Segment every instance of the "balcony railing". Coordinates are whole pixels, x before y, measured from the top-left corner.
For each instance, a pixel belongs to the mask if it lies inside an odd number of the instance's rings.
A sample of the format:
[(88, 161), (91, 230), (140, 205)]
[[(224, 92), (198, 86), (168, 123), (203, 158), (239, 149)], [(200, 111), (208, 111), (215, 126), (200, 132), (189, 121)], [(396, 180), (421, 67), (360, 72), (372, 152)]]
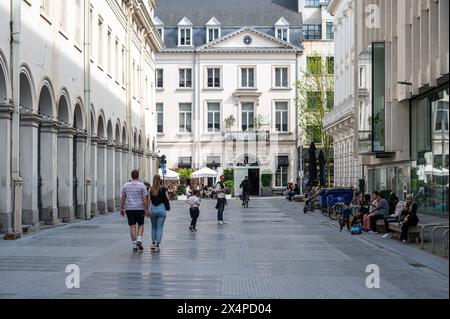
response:
[(229, 132), (225, 132), (225, 141), (232, 141), (236, 140), (237, 142), (250, 141), (257, 141), (255, 142), (261, 141), (270, 142), (270, 132), (268, 131), (244, 131), (246, 132), (240, 131), (231, 131)]

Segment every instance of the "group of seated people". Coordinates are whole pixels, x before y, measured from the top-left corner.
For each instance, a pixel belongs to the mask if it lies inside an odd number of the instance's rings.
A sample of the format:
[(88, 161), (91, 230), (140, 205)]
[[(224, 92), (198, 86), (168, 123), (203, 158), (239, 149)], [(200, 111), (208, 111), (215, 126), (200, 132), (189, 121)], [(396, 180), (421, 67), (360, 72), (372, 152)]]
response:
[(418, 207), (416, 203), (414, 203), (412, 195), (408, 195), (404, 201), (399, 200), (395, 193), (391, 192), (388, 199), (380, 192), (374, 191), (371, 196), (368, 194), (356, 194), (353, 204), (356, 208), (356, 213), (351, 223), (352, 226), (359, 224), (361, 225), (363, 230), (372, 233), (376, 233), (376, 224), (377, 220), (384, 220), (386, 234), (382, 236), (385, 238), (391, 237), (391, 232), (389, 228), (389, 223), (396, 222), (400, 222), (401, 230), (400, 240), (403, 244), (408, 242), (408, 233), (409, 227), (416, 226), (419, 222), (417, 211)]
[(192, 194), (194, 189), (197, 190), (199, 198), (215, 198), (215, 191), (213, 187), (209, 187), (206, 185), (205, 184), (202, 188), (200, 185), (198, 185), (194, 187), (190, 185), (186, 188), (186, 193), (187, 197), (190, 197)]

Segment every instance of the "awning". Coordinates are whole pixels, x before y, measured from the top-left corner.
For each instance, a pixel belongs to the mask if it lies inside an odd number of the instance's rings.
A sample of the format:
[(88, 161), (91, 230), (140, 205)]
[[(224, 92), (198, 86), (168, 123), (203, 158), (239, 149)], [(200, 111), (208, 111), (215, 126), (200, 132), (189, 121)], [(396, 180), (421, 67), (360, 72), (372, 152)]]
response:
[(178, 167), (181, 168), (191, 168), (192, 166), (192, 157), (179, 157), (178, 162)]
[(192, 178), (199, 178), (206, 177), (204, 178), (211, 177), (217, 177), (218, 173), (218, 172), (207, 167), (205, 167), (193, 173), (192, 174)]
[[(176, 172), (169, 169), (166, 169), (166, 175), (164, 175), (164, 179), (167, 180), (179, 180), (179, 174)], [(162, 178), (163, 176), (162, 171), (163, 170), (159, 169), (159, 174)]]

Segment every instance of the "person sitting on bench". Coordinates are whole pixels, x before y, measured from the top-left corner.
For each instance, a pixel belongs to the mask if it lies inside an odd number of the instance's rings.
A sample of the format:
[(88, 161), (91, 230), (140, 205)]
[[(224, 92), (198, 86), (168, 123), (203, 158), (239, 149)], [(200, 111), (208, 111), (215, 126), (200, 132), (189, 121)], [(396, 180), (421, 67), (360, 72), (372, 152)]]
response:
[(403, 243), (408, 243), (408, 235), (409, 227), (417, 226), (419, 222), (419, 217), (418, 219), (417, 213), (418, 205), (415, 203), (413, 203), (413, 196), (409, 194), (406, 198), (406, 205), (401, 218), (401, 227), (402, 231), (400, 237), (400, 241)]

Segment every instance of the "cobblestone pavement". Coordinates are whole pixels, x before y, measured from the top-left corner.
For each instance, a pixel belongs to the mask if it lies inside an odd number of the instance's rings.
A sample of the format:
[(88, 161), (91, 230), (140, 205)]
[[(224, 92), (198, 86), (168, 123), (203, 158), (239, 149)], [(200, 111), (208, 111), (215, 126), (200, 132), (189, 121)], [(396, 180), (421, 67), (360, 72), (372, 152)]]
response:
[[(318, 213), (305, 215), (301, 211), (301, 203), (291, 203), (279, 198), (259, 199), (250, 200), (250, 208), (244, 210), (236, 199), (229, 200), (225, 213), (226, 225), (218, 225), (216, 221), (215, 201), (203, 200), (196, 233), (189, 232), (189, 216), (187, 206), (181, 202), (173, 202), (167, 220), (160, 253), (150, 252), (150, 221), (146, 220), (144, 252), (132, 252), (126, 220), (117, 213), (99, 216), (89, 221), (83, 221), (38, 232), (15, 241), (0, 241), (0, 298), (375, 298), (449, 298), (448, 261), (396, 241), (383, 239), (378, 235), (351, 236), (347, 231), (339, 232), (335, 224)], [(365, 267), (370, 264), (379, 265), (381, 281), (379, 289), (367, 289)], [(81, 281), (80, 288), (66, 289), (67, 264), (79, 264)]]

